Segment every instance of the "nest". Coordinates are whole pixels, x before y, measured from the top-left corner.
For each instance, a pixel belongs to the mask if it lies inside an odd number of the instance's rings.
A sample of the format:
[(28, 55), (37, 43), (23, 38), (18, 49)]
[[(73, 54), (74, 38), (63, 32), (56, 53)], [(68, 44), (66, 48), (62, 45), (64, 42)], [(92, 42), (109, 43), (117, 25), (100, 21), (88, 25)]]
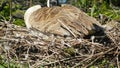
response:
[(120, 26), (119, 22), (118, 25), (112, 29), (110, 30), (105, 31), (105, 35), (96, 37), (96, 35), (93, 39), (95, 41), (92, 41), (92, 39), (56, 39), (58, 38), (53, 37), (52, 40), (48, 41), (38, 36), (31, 34), (29, 30), (28, 30), (24, 27), (20, 27), (13, 24), (9, 24), (8, 22), (1, 22), (0, 25), (0, 54), (4, 56), (4, 60), (7, 59), (9, 60), (7, 61), (14, 62), (20, 64), (29, 64), (29, 68), (30, 67), (36, 68), (40, 66), (49, 67), (58, 67), (56, 66), (66, 67), (68, 66), (73, 68), (76, 67), (88, 67), (94, 64), (94, 65), (98, 63), (95, 62), (98, 62), (104, 59), (107, 59), (112, 63), (119, 68), (120, 60), (119, 56), (120, 58)]

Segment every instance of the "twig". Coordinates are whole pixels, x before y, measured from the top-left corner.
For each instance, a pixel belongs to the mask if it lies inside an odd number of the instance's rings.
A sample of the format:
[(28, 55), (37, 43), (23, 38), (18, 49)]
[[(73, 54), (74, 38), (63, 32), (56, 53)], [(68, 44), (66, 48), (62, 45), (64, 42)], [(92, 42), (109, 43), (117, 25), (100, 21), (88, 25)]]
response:
[(117, 68), (120, 68), (120, 64), (118, 55), (119, 55), (118, 53), (116, 57), (117, 61)]
[(29, 57), (29, 51), (31, 47), (30, 45), (27, 50), (27, 54), (25, 56), (25, 61), (26, 59), (29, 66), (29, 68), (31, 67)]
[(87, 68), (94, 63), (100, 58), (102, 57), (100, 56), (98, 56), (98, 57), (86, 66), (84, 67)]
[(112, 48), (104, 52), (102, 52), (92, 55), (85, 59), (81, 61), (77, 64), (72, 67), (73, 68), (77, 67), (77, 66), (81, 65), (81, 62), (83, 62), (93, 57), (95, 57), (103, 55), (109, 52), (114, 49), (116, 48)]
[(90, 57), (84, 59), (77, 64), (70, 68), (74, 68), (80, 65), (81, 65), (81, 63), (87, 60), (88, 60), (94, 56), (92, 55), (88, 56)]
[(60, 20), (58, 18), (58, 20), (62, 26), (66, 29), (76, 38), (77, 38), (77, 37), (72, 30), (69, 30), (71, 29)]
[(119, 57), (120, 53), (118, 53), (119, 47), (117, 50), (116, 62), (117, 60), (117, 68), (120, 68), (119, 59)]
[(37, 66), (41, 64), (41, 62), (42, 62), (50, 57), (54, 56), (52, 55), (54, 54), (50, 55), (41, 60), (42, 61), (36, 62), (37, 63), (31, 66), (33, 67), (39, 67)]
[(71, 59), (73, 58), (64, 58), (64, 59), (53, 61), (55, 62), (52, 62), (48, 63), (42, 65), (45, 66), (46, 66), (57, 63), (64, 61), (66, 61)]

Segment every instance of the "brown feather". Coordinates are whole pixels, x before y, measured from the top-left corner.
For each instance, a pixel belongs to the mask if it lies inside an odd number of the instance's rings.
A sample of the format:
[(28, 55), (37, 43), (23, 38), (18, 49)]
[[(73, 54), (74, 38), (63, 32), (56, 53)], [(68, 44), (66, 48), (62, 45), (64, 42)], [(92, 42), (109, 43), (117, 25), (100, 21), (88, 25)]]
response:
[(77, 8), (73, 6), (69, 5), (65, 5), (65, 6), (60, 7), (54, 6), (56, 7), (44, 7), (40, 9), (39, 9), (31, 14), (30, 19), (29, 17), (29, 22), (33, 28), (35, 28), (41, 31), (42, 32), (47, 33), (51, 33), (63, 36), (67, 35), (65, 36), (82, 37), (86, 35), (89, 35), (91, 31), (96, 30), (94, 26), (94, 24), (100, 26), (99, 22), (94, 19), (94, 18), (89, 16)]

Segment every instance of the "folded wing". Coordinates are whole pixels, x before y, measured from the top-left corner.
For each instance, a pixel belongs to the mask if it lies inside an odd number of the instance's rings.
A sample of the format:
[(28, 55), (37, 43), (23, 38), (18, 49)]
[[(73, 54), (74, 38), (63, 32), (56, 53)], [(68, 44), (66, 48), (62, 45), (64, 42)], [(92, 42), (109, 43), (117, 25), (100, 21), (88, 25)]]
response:
[(30, 15), (29, 20), (30, 25), (31, 23), (31, 28), (34, 28), (44, 33), (49, 33), (58, 35), (63, 36), (77, 37), (85, 37), (83, 36), (88, 35), (95, 32), (100, 30), (99, 27), (101, 26), (97, 20), (92, 17), (89, 16), (77, 8), (73, 6), (69, 5), (65, 5), (61, 7), (56, 6), (54, 7), (44, 7), (40, 9), (37, 10)]

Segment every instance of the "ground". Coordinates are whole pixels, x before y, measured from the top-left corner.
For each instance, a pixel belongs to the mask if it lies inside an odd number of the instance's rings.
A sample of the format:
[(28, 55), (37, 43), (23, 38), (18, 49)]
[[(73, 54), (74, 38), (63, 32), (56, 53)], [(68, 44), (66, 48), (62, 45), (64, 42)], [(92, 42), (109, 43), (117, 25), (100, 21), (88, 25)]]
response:
[(75, 39), (58, 39), (54, 37), (53, 36), (53, 40), (51, 40), (47, 41), (47, 40), (35, 35), (31, 34), (27, 28), (26, 30), (26, 27), (17, 26), (13, 24), (9, 24), (9, 22), (5, 21), (4, 21), (0, 23), (0, 59), (2, 62), (0, 63), (0, 67), (1, 66), (4, 68), (9, 66), (10, 68), (17, 67), (23, 67), (21, 66), (28, 68), (32, 67), (33, 68), (44, 67), (48, 68), (49, 67), (55, 67), (55, 68), (59, 67), (64, 68), (68, 67), (73, 68), (78, 67), (92, 67), (90, 68), (99, 67), (107, 67), (107, 68), (111, 67), (115, 67), (119, 68), (120, 64), (120, 24), (119, 22), (116, 26), (109, 30), (104, 30), (105, 32), (106, 33), (102, 36), (95, 36), (95, 37), (92, 42), (91, 39), (79, 39), (81, 38)]

